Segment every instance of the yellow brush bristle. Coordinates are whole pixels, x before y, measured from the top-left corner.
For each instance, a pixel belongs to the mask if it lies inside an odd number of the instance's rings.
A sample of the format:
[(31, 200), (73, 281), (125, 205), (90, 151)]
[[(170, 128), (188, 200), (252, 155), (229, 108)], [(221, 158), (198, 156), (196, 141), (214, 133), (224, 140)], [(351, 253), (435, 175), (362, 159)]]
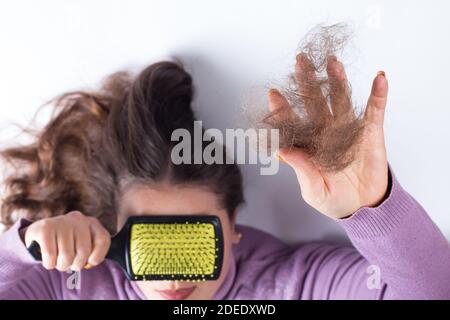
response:
[(210, 275), (214, 273), (217, 250), (217, 239), (215, 233), (214, 226), (209, 223), (198, 223), (171, 223), (141, 224), (133, 224), (131, 228), (130, 241), (130, 254), (132, 271), (136, 275), (162, 275), (169, 276), (182, 275), (187, 280), (193, 277), (197, 279)]

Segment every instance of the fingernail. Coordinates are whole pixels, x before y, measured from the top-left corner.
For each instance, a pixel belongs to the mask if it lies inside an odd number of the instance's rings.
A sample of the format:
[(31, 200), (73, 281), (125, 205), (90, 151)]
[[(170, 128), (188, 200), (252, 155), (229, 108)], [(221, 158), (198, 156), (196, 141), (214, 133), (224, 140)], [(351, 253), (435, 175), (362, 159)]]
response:
[(88, 263), (83, 267), (86, 269), (91, 269), (93, 266)]
[(268, 93), (269, 95), (272, 94), (277, 94), (278, 91), (276, 89), (272, 88), (270, 88)]
[(384, 71), (378, 71), (377, 74), (377, 76), (381, 76), (386, 77), (386, 75)]

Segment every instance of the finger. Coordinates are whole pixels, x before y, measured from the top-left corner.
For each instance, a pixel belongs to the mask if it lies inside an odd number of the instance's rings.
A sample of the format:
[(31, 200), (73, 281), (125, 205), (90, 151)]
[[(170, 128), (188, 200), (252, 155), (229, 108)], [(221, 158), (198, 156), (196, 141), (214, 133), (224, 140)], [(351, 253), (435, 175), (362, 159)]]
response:
[(278, 156), (282, 159), (279, 159), (283, 161), (290, 165), (294, 170), (297, 176), (300, 186), (302, 195), (305, 201), (308, 202), (320, 193), (318, 192), (322, 192), (323, 178), (320, 172), (315, 165), (309, 158), (307, 154), (303, 150), (296, 148), (281, 148), (278, 152)]
[(292, 109), (287, 99), (277, 90), (272, 88), (271, 90), (270, 88), (268, 95), (269, 105), (269, 109), (271, 112), (271, 116), (275, 117), (275, 118), (279, 119), (283, 117), (291, 117), (295, 116), (295, 114)]
[(275, 111), (279, 109), (287, 108), (291, 108), (286, 98), (276, 89), (271, 88), (273, 89), (270, 89), (268, 95), (269, 103), (269, 107), (270, 111)]
[(97, 219), (93, 218), (90, 227), (92, 238), (92, 250), (91, 254), (88, 259), (89, 265), (94, 266), (100, 264), (105, 258), (110, 246), (111, 238), (109, 233), (100, 223)]
[(330, 86), (330, 102), (332, 111), (335, 118), (341, 118), (352, 115), (352, 109), (350, 88), (348, 84), (348, 81), (343, 64), (334, 56), (330, 56), (328, 60), (327, 68), (327, 72)]
[(62, 271), (67, 271), (72, 264), (75, 256), (74, 235), (74, 231), (70, 228), (63, 228), (57, 231), (56, 237), (58, 252), (57, 262), (56, 266), (57, 270)]
[(388, 86), (388, 82), (385, 76), (384, 72), (380, 71), (376, 77), (373, 82), (372, 88), (370, 96), (368, 100), (367, 106), (364, 117), (366, 124), (379, 129), (383, 129), (385, 109), (387, 104)]
[(25, 240), (26, 246), (29, 247), (33, 241), (36, 241), (39, 245), (41, 253), (43, 267), (48, 270), (55, 269), (56, 265), (58, 251), (57, 250), (56, 237), (55, 232), (50, 228), (43, 227), (38, 235), (28, 232), (26, 233)]
[(90, 229), (88, 225), (84, 225), (76, 231), (75, 238), (75, 257), (71, 267), (71, 269), (75, 271), (79, 271), (85, 267), (87, 263), (89, 257), (92, 251), (92, 242)]
[(295, 78), (299, 86), (299, 93), (305, 103), (305, 108), (307, 112), (315, 122), (323, 123), (331, 118), (331, 113), (321, 89), (321, 85), (317, 79), (315, 67), (305, 54), (301, 53), (297, 55), (295, 70)]

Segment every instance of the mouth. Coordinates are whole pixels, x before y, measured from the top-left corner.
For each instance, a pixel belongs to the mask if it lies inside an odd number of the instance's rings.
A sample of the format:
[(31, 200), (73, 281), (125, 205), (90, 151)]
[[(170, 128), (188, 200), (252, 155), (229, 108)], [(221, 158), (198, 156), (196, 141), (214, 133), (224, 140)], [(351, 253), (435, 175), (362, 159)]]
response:
[(170, 300), (183, 300), (185, 299), (195, 290), (196, 286), (193, 287), (180, 289), (174, 290), (154, 290), (157, 292), (165, 299)]

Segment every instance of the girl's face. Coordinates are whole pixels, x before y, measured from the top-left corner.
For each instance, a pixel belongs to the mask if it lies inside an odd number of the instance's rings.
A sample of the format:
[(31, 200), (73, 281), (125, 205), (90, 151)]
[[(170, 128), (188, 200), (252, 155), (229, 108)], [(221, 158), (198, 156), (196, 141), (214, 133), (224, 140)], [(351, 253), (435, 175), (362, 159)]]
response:
[(216, 194), (199, 187), (191, 186), (176, 186), (162, 183), (152, 187), (144, 186), (134, 186), (127, 189), (124, 193), (119, 205), (118, 226), (118, 230), (120, 230), (129, 216), (160, 215), (214, 215), (220, 218), (224, 237), (224, 257), (223, 264), (220, 276), (217, 280), (200, 282), (172, 281), (136, 281), (137, 285), (147, 298), (152, 300), (171, 299), (211, 299), (223, 282), (228, 272), (232, 245), (239, 243), (240, 235), (234, 231), (234, 221), (231, 221), (226, 211), (219, 206), (219, 200)]

